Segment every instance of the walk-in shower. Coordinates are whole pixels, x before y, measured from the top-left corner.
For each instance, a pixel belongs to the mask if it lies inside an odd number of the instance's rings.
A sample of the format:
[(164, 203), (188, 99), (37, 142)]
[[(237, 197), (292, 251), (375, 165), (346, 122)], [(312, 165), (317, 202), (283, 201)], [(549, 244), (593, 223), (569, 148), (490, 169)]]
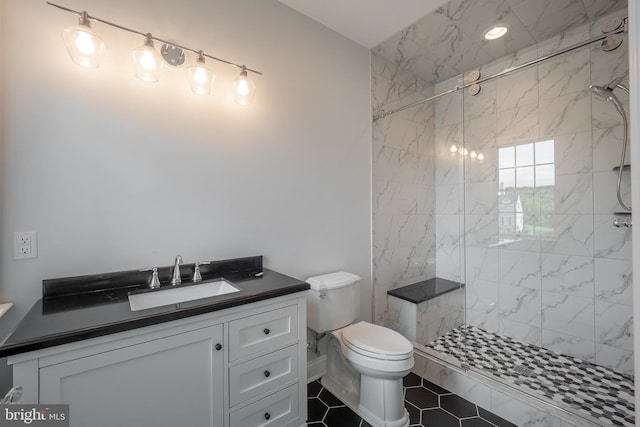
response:
[[(634, 426), (631, 235), (628, 118), (628, 59), (624, 9), (561, 35), (549, 36), (526, 48), (491, 59), (460, 74), (440, 78), (458, 63), (434, 64), (432, 84), (409, 72), (416, 63), (428, 63), (423, 45), (417, 54), (409, 49), (438, 38), (436, 21), (447, 19), (456, 27), (455, 17), (480, 2), (465, 2), (458, 10), (443, 8), (440, 15), (419, 22), (372, 52), (374, 114), (373, 200), (375, 321), (394, 328), (412, 340), (418, 353), (429, 361), (422, 375), (470, 399), (493, 406), (493, 389), (500, 397), (498, 407), (487, 408), (519, 425), (593, 425)], [(516, 394), (546, 410), (527, 412), (504, 401)], [(444, 58), (461, 62), (465, 59), (454, 52)], [(469, 374), (456, 384), (456, 371)], [(470, 386), (469, 378), (484, 381)]]

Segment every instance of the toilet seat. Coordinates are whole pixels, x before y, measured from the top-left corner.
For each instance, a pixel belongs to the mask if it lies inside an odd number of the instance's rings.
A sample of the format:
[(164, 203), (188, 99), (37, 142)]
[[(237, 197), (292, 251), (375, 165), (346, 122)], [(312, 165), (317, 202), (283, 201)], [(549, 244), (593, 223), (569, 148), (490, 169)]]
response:
[(343, 345), (353, 352), (369, 358), (390, 361), (400, 361), (412, 358), (413, 352), (413, 346), (410, 341), (400, 334), (388, 328), (366, 322), (360, 322), (346, 327), (341, 330), (340, 338)]

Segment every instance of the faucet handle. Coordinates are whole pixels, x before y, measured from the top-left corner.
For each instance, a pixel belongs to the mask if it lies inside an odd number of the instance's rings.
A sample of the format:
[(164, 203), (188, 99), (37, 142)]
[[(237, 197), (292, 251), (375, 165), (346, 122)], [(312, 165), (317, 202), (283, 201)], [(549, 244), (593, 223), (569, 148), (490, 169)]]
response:
[(195, 262), (194, 267), (194, 271), (192, 279), (193, 283), (202, 281), (202, 279), (200, 269), (200, 265), (206, 265), (210, 264), (210, 261), (205, 261), (201, 262)]
[(152, 271), (152, 275), (149, 277), (148, 282), (150, 288), (153, 289), (160, 287), (160, 282), (158, 276), (158, 270), (157, 266), (152, 268), (148, 268), (140, 269), (139, 271), (143, 272), (148, 271)]

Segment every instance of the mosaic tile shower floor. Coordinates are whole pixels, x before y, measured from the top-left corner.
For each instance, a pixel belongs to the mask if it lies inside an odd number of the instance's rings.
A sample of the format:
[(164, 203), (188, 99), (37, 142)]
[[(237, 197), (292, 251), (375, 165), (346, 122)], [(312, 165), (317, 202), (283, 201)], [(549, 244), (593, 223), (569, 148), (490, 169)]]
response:
[[(406, 407), (410, 417), (410, 426), (421, 427), (516, 427), (515, 425), (436, 385), (410, 372), (403, 380)], [(316, 380), (308, 384), (308, 427), (371, 427), (369, 423), (363, 420), (336, 397), (327, 390), (323, 388), (320, 382)]]
[(633, 377), (573, 357), (567, 356), (469, 326), (463, 326), (452, 331), (427, 345), (436, 351), (466, 362), (470, 366), (485, 371), (489, 371), (493, 375), (517, 386), (532, 394), (544, 395), (547, 399), (567, 405), (574, 409), (577, 413), (598, 421), (604, 425), (625, 426), (634, 426), (634, 388)]

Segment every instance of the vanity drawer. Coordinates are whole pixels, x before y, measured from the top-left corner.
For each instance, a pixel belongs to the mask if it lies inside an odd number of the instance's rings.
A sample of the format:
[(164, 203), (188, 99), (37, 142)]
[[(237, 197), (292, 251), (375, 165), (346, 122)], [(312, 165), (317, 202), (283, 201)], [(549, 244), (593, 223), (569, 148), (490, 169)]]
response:
[(233, 361), (274, 349), (298, 341), (298, 307), (294, 305), (229, 322), (229, 360)]
[(230, 427), (269, 427), (279, 427), (296, 426), (300, 424), (298, 420), (298, 385), (296, 384), (289, 387), (245, 407), (239, 409), (230, 414)]
[(294, 345), (258, 358), (240, 364), (229, 369), (230, 395), (230, 406), (232, 407), (249, 400), (262, 394), (296, 380), (298, 376), (298, 346)]

